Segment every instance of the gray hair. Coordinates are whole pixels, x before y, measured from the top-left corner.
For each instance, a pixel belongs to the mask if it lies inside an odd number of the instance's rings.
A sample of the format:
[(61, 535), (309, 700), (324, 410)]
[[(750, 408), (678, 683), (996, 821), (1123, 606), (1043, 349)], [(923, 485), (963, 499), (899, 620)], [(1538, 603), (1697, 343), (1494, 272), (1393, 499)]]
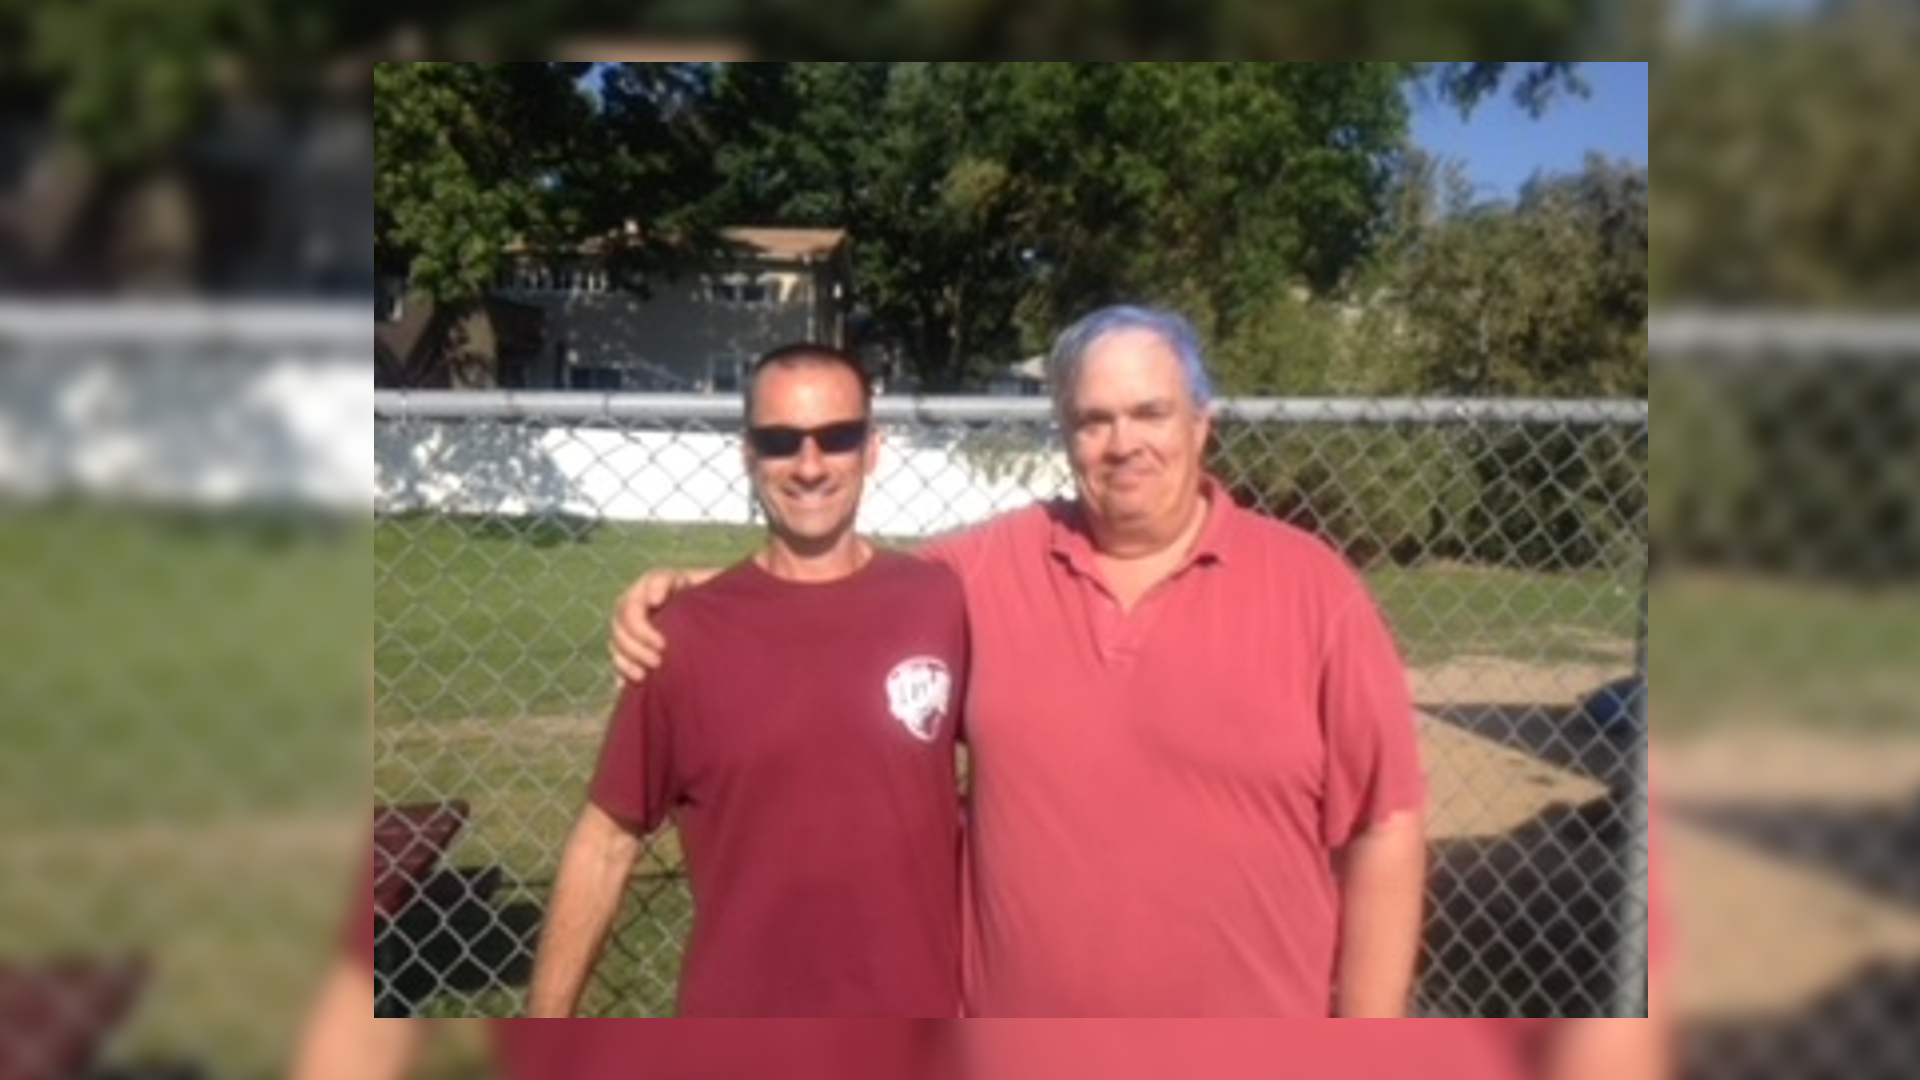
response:
[(1049, 353), (1046, 365), (1055, 418), (1064, 427), (1068, 424), (1073, 391), (1081, 372), (1086, 352), (1103, 337), (1120, 331), (1145, 330), (1164, 342), (1175, 352), (1194, 405), (1204, 411), (1214, 399), (1214, 388), (1203, 361), (1197, 333), (1185, 317), (1168, 310), (1125, 304), (1102, 307), (1076, 321), (1057, 336)]

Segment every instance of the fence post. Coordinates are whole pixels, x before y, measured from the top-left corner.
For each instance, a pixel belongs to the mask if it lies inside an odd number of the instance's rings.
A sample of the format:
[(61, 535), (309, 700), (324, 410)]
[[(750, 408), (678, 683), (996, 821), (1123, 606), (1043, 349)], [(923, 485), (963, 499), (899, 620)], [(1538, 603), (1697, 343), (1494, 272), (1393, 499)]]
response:
[(1621, 790), (1625, 834), (1622, 845), (1623, 888), (1618, 901), (1617, 924), (1619, 928), (1612, 1017), (1645, 1017), (1647, 1009), (1648, 933), (1649, 894), (1647, 877), (1649, 856), (1648, 710), (1649, 684), (1647, 661), (1649, 569), (1643, 571), (1636, 653), (1637, 686), (1632, 698), (1631, 758)]

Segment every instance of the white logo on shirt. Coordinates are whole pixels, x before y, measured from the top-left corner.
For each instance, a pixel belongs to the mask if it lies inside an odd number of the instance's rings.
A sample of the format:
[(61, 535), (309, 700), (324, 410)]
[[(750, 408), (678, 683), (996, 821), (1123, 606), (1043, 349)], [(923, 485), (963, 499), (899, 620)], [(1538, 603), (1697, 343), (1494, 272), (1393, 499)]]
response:
[(951, 689), (951, 675), (945, 663), (937, 658), (918, 656), (903, 661), (895, 666), (887, 677), (887, 691), (891, 713), (910, 733), (923, 742), (932, 742), (937, 734), (941, 720), (949, 708)]

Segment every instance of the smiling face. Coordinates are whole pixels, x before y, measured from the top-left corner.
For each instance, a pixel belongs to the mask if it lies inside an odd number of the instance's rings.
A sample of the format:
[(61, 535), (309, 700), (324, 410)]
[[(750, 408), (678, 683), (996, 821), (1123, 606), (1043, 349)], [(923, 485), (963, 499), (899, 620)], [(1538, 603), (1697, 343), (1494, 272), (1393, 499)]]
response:
[[(855, 374), (833, 361), (800, 359), (771, 364), (754, 375), (745, 459), (755, 494), (768, 516), (771, 543), (785, 553), (805, 559), (824, 558), (854, 542), (854, 527), (865, 480), (877, 462), (876, 444), (861, 383)], [(835, 442), (850, 423), (866, 425), (851, 447)], [(793, 430), (812, 432), (794, 445)]]
[(1117, 329), (1095, 340), (1084, 352), (1072, 390), (1064, 402), (1070, 459), (1088, 519), (1103, 549), (1149, 550), (1176, 541), (1201, 512), (1204, 452), (1210, 429), (1210, 413), (1193, 397), (1177, 353), (1163, 338), (1148, 329)]

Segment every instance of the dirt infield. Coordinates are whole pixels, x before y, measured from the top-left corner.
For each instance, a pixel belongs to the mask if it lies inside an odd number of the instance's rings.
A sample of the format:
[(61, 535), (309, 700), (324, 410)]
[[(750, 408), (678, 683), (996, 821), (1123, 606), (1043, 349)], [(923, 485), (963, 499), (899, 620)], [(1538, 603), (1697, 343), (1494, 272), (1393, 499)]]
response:
[[(1718, 1021), (1734, 1016), (1785, 1019), (1842, 994), (1875, 966), (1920, 964), (1920, 734), (1828, 735), (1780, 716), (1679, 741), (1654, 738), (1653, 767), (1662, 808), (1660, 849), (1674, 922), (1675, 998), (1684, 1017)], [(1542, 917), (1504, 894), (1519, 886), (1569, 894), (1549, 902), (1580, 911), (1610, 869), (1606, 847), (1590, 845), (1578, 808), (1603, 806), (1607, 778), (1625, 764), (1625, 749), (1577, 711), (1578, 696), (1621, 672), (1580, 665), (1538, 666), (1498, 659), (1472, 659), (1413, 673), (1432, 788), (1436, 867), (1443, 904), (1451, 884), (1467, 906), (1459, 924), (1491, 933), (1502, 919)]]

